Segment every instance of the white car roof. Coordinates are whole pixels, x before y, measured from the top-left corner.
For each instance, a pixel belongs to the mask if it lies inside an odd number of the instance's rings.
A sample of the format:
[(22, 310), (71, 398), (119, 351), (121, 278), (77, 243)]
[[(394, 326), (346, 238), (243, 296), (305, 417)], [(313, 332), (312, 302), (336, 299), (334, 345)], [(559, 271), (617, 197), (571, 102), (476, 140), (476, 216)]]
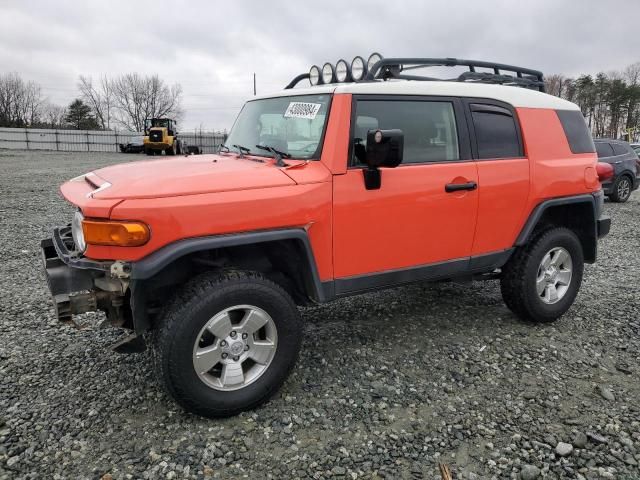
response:
[(269, 95), (265, 95), (257, 98), (271, 98), (285, 96), (310, 95), (316, 94), (337, 93), (391, 95), (421, 95), (483, 98), (502, 101), (515, 107), (530, 108), (544, 108), (562, 110), (580, 110), (576, 104), (554, 96), (534, 90), (520, 87), (480, 83), (439, 81), (405, 81), (367, 82), (324, 85), (313, 87), (288, 89)]

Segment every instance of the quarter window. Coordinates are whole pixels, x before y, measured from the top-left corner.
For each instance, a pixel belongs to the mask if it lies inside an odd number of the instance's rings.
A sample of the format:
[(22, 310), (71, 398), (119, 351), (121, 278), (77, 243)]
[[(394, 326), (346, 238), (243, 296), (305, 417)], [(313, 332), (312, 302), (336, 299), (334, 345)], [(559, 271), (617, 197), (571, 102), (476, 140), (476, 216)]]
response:
[(381, 129), (399, 129), (403, 132), (404, 140), (403, 163), (416, 163), (450, 161), (459, 160), (460, 156), (453, 103), (444, 101), (366, 100), (358, 100), (356, 107), (356, 114), (353, 132), (353, 160), (356, 165), (364, 163), (365, 158), (367, 131)]
[(470, 104), (479, 159), (488, 159), (511, 158), (522, 156), (522, 151), (516, 123), (511, 112), (508, 109), (492, 105), (478, 104)]

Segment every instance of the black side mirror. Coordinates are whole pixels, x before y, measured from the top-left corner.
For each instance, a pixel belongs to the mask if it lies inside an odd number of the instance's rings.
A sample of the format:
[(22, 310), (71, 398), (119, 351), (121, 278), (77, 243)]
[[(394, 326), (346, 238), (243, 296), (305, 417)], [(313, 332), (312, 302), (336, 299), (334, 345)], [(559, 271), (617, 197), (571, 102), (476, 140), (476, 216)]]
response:
[(367, 139), (365, 163), (367, 164), (367, 169), (363, 170), (366, 190), (379, 189), (381, 185), (381, 173), (378, 167), (387, 167), (392, 168), (396, 167), (403, 161), (404, 137), (402, 131), (398, 129), (386, 130), (377, 130), (369, 130), (367, 133)]

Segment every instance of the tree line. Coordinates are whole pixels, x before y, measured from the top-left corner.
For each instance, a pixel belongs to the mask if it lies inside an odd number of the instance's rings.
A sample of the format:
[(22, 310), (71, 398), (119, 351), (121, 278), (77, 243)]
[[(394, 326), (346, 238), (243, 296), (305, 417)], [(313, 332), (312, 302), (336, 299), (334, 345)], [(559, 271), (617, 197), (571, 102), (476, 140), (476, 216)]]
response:
[(0, 74), (0, 127), (60, 128), (90, 130), (98, 129), (107, 130), (125, 129), (131, 131), (143, 131), (145, 119), (159, 117), (180, 118), (182, 114), (181, 102), (182, 98), (182, 90), (180, 84), (168, 85), (156, 75), (145, 76), (135, 73), (126, 74), (114, 77), (103, 76), (96, 82), (90, 77), (80, 75), (77, 86), (79, 96), (66, 106), (56, 105), (43, 96), (41, 87), (37, 83), (23, 80), (17, 73)]
[(584, 74), (574, 78), (566, 77), (558, 74), (550, 75), (545, 78), (546, 92), (563, 98), (579, 105), (594, 137), (620, 138), (631, 141), (636, 139), (640, 133), (640, 61), (629, 66), (622, 71), (615, 71), (607, 73), (601, 72), (594, 75)]

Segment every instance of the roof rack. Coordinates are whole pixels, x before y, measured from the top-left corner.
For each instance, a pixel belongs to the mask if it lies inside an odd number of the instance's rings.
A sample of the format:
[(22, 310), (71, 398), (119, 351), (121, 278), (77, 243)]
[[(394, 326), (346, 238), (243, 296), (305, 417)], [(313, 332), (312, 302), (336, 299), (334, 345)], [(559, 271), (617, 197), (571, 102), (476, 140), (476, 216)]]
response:
[[(397, 79), (420, 81), (445, 81), (468, 82), (497, 84), (522, 87), (537, 90), (541, 92), (545, 91), (544, 79), (541, 71), (510, 65), (490, 62), (449, 58), (383, 58), (370, 67), (362, 81), (369, 81)], [(469, 70), (453, 78), (438, 78), (426, 76), (406, 74), (406, 71), (427, 67), (454, 67), (456, 66), (466, 66)], [(294, 78), (285, 88), (290, 89), (302, 80), (309, 78), (309, 74), (301, 74)], [(493, 72), (478, 72), (475, 68), (489, 69)]]

